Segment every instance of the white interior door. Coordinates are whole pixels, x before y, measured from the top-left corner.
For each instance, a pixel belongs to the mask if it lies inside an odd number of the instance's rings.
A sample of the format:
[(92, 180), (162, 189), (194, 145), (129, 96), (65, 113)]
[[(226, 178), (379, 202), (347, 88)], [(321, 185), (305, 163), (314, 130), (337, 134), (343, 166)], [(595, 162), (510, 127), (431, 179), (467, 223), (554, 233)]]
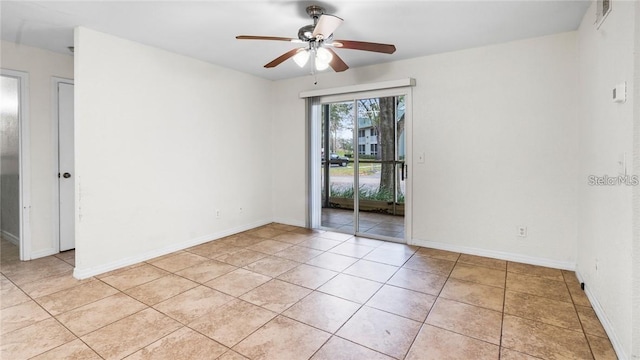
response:
[(59, 218), (60, 224), (59, 229), (60, 247), (60, 251), (65, 251), (75, 248), (75, 203), (74, 198), (75, 190), (74, 155), (74, 97), (73, 93), (74, 85), (67, 83), (58, 83), (58, 93), (59, 161)]

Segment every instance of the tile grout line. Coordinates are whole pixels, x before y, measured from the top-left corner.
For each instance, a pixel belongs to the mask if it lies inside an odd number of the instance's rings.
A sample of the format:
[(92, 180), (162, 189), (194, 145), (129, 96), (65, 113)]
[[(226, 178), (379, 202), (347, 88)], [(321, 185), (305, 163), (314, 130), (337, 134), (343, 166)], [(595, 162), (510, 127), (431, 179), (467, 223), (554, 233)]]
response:
[[(454, 331), (450, 329), (443, 328), (439, 326), (435, 325), (427, 324), (428, 315), (425, 319), (424, 325), (430, 326), (441, 329), (445, 331), (449, 332), (485, 343), (490, 345), (497, 346), (495, 344), (483, 339), (481, 339)], [(460, 260), (461, 254), (460, 252), (454, 264), (454, 265), (446, 279), (436, 299), (439, 299), (443, 289), (447, 282), (451, 279), (459, 280), (460, 279), (450, 277), (453, 271), (458, 263), (465, 265), (471, 265)], [(471, 306), (478, 307), (485, 309), (487, 309), (480, 306), (469, 304), (456, 300), (450, 300)], [(498, 347), (498, 358), (500, 358), (501, 346), (501, 339)], [(501, 325), (501, 337), (502, 339), (502, 323)], [(506, 281), (506, 268), (505, 270), (505, 283)], [(449, 300), (449, 299), (443, 297), (442, 299)], [(430, 313), (433, 308), (429, 310), (429, 315)], [(488, 309), (487, 310), (495, 311), (496, 310)], [(503, 302), (503, 309), (504, 307), (504, 300)]]
[[(271, 279), (261, 285), (249, 290), (242, 294), (238, 296), (237, 297), (232, 295), (228, 294), (227, 295), (233, 296), (235, 300), (242, 301), (246, 302), (254, 306), (256, 306), (276, 314), (275, 316), (264, 324), (260, 326), (249, 334), (237, 342), (232, 346), (228, 348), (225, 344), (220, 344), (224, 346), (228, 349), (225, 353), (229, 351), (230, 350), (236, 352), (233, 348), (252, 335), (273, 321), (279, 316), (284, 316), (282, 317), (289, 318), (282, 314), (282, 313), (294, 305), (295, 305), (295, 303), (293, 304), (289, 307), (281, 312), (277, 312), (267, 309), (263, 307), (246, 301), (247, 300), (240, 299), (240, 297), (247, 293), (252, 291), (261, 286), (277, 278), (278, 277), (272, 277), (268, 275), (262, 274), (260, 274), (270, 277)], [(217, 343), (219, 343), (219, 342), (205, 334), (199, 331), (188, 326), (188, 324), (184, 324), (183, 326), (184, 326), (194, 331), (195, 331)], [(316, 290), (313, 290), (303, 298), (298, 300), (296, 303), (307, 297), (315, 291)], [(285, 271), (285, 273), (298, 267), (304, 263), (298, 263), (294, 268), (289, 270)], [(262, 259), (259, 259), (246, 265), (245, 266), (249, 265), (256, 262), (260, 261)], [(198, 283), (202, 286), (209, 288), (208, 286), (204, 285), (204, 283)], [(235, 267), (237, 268), (231, 271), (234, 271), (240, 268), (244, 269), (244, 267)], [(229, 273), (229, 272), (226, 273), (221, 275), (215, 278), (217, 278), (223, 276)], [(272, 254), (265, 254), (268, 256), (275, 256)], [(194, 320), (189, 323), (191, 323), (196, 321), (198, 319), (194, 319)], [(254, 272), (251, 270), (245, 269), (245, 270)], [(297, 320), (291, 319), (291, 320), (298, 322)], [(162, 313), (166, 316), (169, 316), (164, 313)], [(303, 324), (309, 326), (308, 324), (302, 323)], [(248, 247), (242, 247), (246, 249)], [(219, 290), (211, 289), (217, 291)], [(224, 355), (224, 353), (220, 355)], [(224, 304), (228, 304), (228, 301), (227, 303)], [(330, 335), (329, 340), (331, 337)], [(323, 345), (321, 346), (324, 346), (324, 342)], [(269, 239), (272, 240), (274, 239)], [(273, 240), (276, 241), (278, 240)], [(196, 266), (198, 265), (193, 265)], [(295, 285), (297, 284), (292, 284)]]
[[(572, 305), (577, 318), (581, 326), (581, 330), (573, 329), (539, 320), (540, 319), (531, 319), (520, 316), (509, 314), (503, 311), (503, 322), (506, 315), (525, 320), (534, 322), (568, 331), (582, 334), (587, 342), (591, 356), (595, 358), (589, 342), (586, 336), (586, 333), (576, 309), (576, 305), (574, 301), (563, 273), (562, 272), (563, 279), (562, 281), (551, 279), (544, 276), (523, 274), (523, 273), (510, 271), (520, 276), (522, 275), (534, 278), (543, 279), (548, 281), (552, 281), (564, 284), (566, 289), (570, 296), (571, 302), (562, 301), (541, 295), (528, 293), (514, 290), (507, 290), (516, 293), (524, 294), (538, 298), (559, 302)], [(539, 357), (521, 351), (508, 348), (509, 350), (528, 355), (537, 358)], [(505, 283), (505, 296), (504, 307), (506, 307), (506, 293), (507, 291)], [(510, 272), (507, 266), (507, 275)], [(501, 340), (502, 342), (502, 335)]]
[(500, 360), (502, 357), (503, 342), (504, 332), (504, 323), (506, 311), (506, 302), (507, 284), (508, 260), (505, 264), (505, 277), (504, 281), (503, 302), (501, 318), (501, 326), (500, 335), (499, 348), (498, 359)]
[[(433, 327), (462, 336), (482, 342), (494, 346), (498, 346), (498, 356), (500, 359), (501, 345), (501, 340), (499, 345), (496, 344), (483, 339), (481, 339), (465, 334), (435, 325), (427, 324), (425, 319), (424, 325), (432, 326)], [(458, 259), (456, 259), (454, 267), (460, 262), (460, 264), (467, 265), (477, 266), (494, 270), (498, 269), (478, 265), (461, 262), (459, 259), (462, 254), (459, 255)], [(497, 312), (496, 310), (485, 308), (481, 306), (470, 304), (465, 303), (457, 300), (450, 300), (457, 302), (471, 306), (478, 307), (489, 310)], [(443, 285), (443, 289), (449, 279), (461, 280), (459, 279), (450, 277), (453, 272), (453, 268)], [(501, 338), (502, 340), (502, 323), (501, 325)], [(505, 283), (506, 281), (506, 268), (505, 270)], [(466, 281), (471, 283), (480, 284), (470, 281)], [(501, 317), (504, 318), (504, 312)], [(440, 294), (439, 294), (437, 298), (440, 298)], [(446, 300), (449, 300), (449, 299), (442, 297)], [(503, 302), (503, 310), (504, 308), (504, 300)], [(483, 283), (479, 285), (484, 285)], [(485, 286), (490, 286), (489, 284)], [(429, 313), (432, 311), (430, 309)], [(442, 288), (440, 292), (442, 292)]]
[[(393, 356), (379, 352), (379, 351), (372, 349), (362, 344), (356, 343), (347, 339), (341, 337), (336, 334), (361, 310), (361, 309), (365, 307), (367, 302), (377, 294), (385, 285), (388, 285), (393, 286), (387, 283), (395, 275), (402, 267), (415, 253), (415, 251), (408, 259), (404, 261), (402, 265), (398, 266), (398, 267), (390, 277), (368, 298), (364, 301), (356, 311), (354, 311), (352, 315), (345, 321), (343, 323), (334, 333), (334, 336), (336, 336), (340, 338), (358, 345), (385, 355), (393, 358)], [(339, 273), (339, 274), (350, 275), (343, 272), (354, 265), (352, 264), (340, 272)], [(412, 342), (407, 351), (408, 352), (413, 342)], [(379, 246), (374, 249), (378, 249), (382, 244), (379, 245)], [(390, 314), (398, 316), (398, 315), (390, 313)], [(334, 296), (335, 295), (327, 294), (328, 295)], [(345, 300), (351, 301), (352, 300), (344, 299)], [(358, 260), (364, 259), (364, 255), (363, 258), (362, 258)], [(382, 311), (384, 310), (376, 309)], [(405, 356), (406, 358), (406, 354), (405, 352)], [(319, 347), (318, 352), (320, 349)], [(368, 252), (367, 255), (369, 254)], [(390, 264), (385, 264), (388, 265)], [(417, 332), (416, 335), (417, 337)], [(414, 339), (415, 341), (415, 336)]]
[[(78, 335), (70, 329), (64, 324), (55, 316), (50, 315), (63, 327), (73, 335), (76, 339), (80, 341), (84, 344), (96, 354), (103, 359), (105, 358), (95, 349), (89, 345), (86, 341), (82, 339), (82, 337)], [(104, 298), (93, 301), (65, 312), (66, 313), (87, 305), (94, 303), (112, 296), (116, 295), (118, 293), (115, 293)], [(109, 284), (104, 282), (100, 279), (94, 277), (95, 281), (100, 281), (117, 291), (119, 293), (123, 292)], [(88, 333), (81, 336), (85, 336), (91, 333), (109, 325), (111, 325), (107, 324)], [(75, 340), (70, 341), (55, 348), (63, 346), (70, 343)], [(56, 349), (52, 348), (42, 353), (43, 354), (54, 349)], [(123, 318), (123, 319), (129, 316), (134, 314), (131, 314)], [(114, 321), (115, 322), (121, 320), (121, 319)], [(65, 314), (62, 313), (58, 315)]]
[[(232, 346), (228, 347), (224, 344), (222, 344), (216, 340), (201, 332), (191, 327), (187, 324), (185, 324), (170, 316), (156, 309), (152, 306), (148, 307), (151, 308), (179, 323), (184, 327), (185, 327), (204, 336), (209, 339), (223, 346), (227, 349), (224, 353), (219, 356), (221, 356), (231, 350), (236, 351), (232, 348), (237, 345), (256, 332), (274, 320), (280, 313), (275, 312), (268, 309), (265, 310), (267, 310), (271, 312), (276, 314), (274, 317), (258, 328), (237, 342)], [(240, 268), (245, 268), (243, 267), (238, 267), (234, 265), (223, 262), (224, 261), (215, 260), (215, 258), (210, 258), (206, 256), (203, 256), (210, 260), (214, 260), (235, 267), (235, 269), (215, 277), (214, 278), (207, 281), (206, 282), (210, 281), (217, 278), (225, 275)], [(188, 280), (195, 282), (199, 286), (203, 286), (212, 290), (220, 292), (220, 291), (210, 288), (203, 283), (182, 276), (177, 274), (174, 273), (176, 272), (170, 272), (170, 273)], [(160, 302), (163, 302), (175, 297), (183, 293), (192, 289), (194, 288), (192, 288), (187, 290), (162, 301)], [(231, 296), (236, 300), (241, 301), (246, 301), (239, 298), (243, 295), (243, 294), (237, 297), (229, 294), (225, 294)], [(146, 348), (144, 347), (151, 345), (149, 344), (146, 345), (130, 354), (128, 355), (130, 355), (141, 349)], [(220, 306), (222, 307), (234, 300), (231, 300)], [(162, 339), (167, 336), (161, 337), (163, 338), (158, 339), (151, 343), (151, 344)], [(273, 280), (276, 279), (272, 277), (267, 275), (267, 276), (271, 278), (268, 282)], [(192, 323), (198, 320), (199, 319), (195, 319), (188, 323)], [(193, 267), (197, 266), (200, 264), (196, 264), (192, 266), (190, 266)], [(267, 256), (272, 256), (274, 255), (267, 254)], [(248, 290), (250, 291), (245, 292), (245, 294), (251, 291), (253, 290)], [(254, 261), (255, 262), (259, 261), (261, 259)], [(206, 315), (203, 315), (199, 318), (201, 318)], [(260, 306), (259, 306), (258, 307), (265, 309), (264, 308)], [(179, 271), (184, 270), (184, 269), (180, 269), (182, 270), (177, 270)], [(247, 248), (245, 247), (241, 247), (245, 249)], [(189, 267), (185, 268), (185, 269), (190, 268), (190, 267)], [(253, 304), (251, 305), (258, 306), (254, 304)], [(246, 302), (250, 304), (252, 303), (248, 302)], [(224, 254), (220, 254), (220, 256), (222, 255)], [(296, 267), (299, 266), (298, 264)]]
[[(64, 343), (52, 348), (46, 350), (33, 356), (34, 357), (38, 356), (55, 349), (59, 348), (72, 342), (78, 340), (85, 344), (86, 346), (99, 356), (104, 359), (100, 354), (92, 348), (77, 335), (72, 331), (55, 316), (52, 314), (38, 302), (30, 295), (23, 291), (24, 290), (3, 274), (3, 276), (15, 286), (24, 294), (36, 305), (48, 314), (49, 318), (41, 320), (20, 328), (13, 330), (5, 335), (43, 322), (52, 319), (59, 325), (71, 334), (75, 339)], [(28, 302), (25, 302), (20, 304), (15, 305), (13, 306), (21, 305)], [(52, 294), (54, 294), (65, 290), (61, 290), (59, 291)]]
[(582, 334), (586, 342), (589, 349), (591, 355), (594, 360), (596, 357), (592, 348), (591, 343), (588, 338), (587, 333), (585, 330), (583, 322), (577, 310), (577, 305), (576, 305), (568, 285), (567, 280), (564, 274), (563, 272), (562, 274), (565, 286), (569, 294), (573, 308), (579, 323), (582, 330)]
[[(413, 337), (413, 338), (404, 354), (403, 359), (405, 359), (408, 355), (416, 341), (418, 336), (426, 324), (427, 319), (432, 310), (444, 287), (449, 278), (452, 271), (456, 264), (458, 259), (457, 259), (450, 271), (440, 290), (436, 296), (434, 301), (427, 312), (421, 326)], [(402, 266), (406, 265), (409, 260), (415, 256), (419, 256), (418, 253), (418, 248), (412, 255), (412, 256), (404, 262)], [(400, 270), (401, 266), (396, 272)], [(391, 284), (388, 285), (392, 286)]]

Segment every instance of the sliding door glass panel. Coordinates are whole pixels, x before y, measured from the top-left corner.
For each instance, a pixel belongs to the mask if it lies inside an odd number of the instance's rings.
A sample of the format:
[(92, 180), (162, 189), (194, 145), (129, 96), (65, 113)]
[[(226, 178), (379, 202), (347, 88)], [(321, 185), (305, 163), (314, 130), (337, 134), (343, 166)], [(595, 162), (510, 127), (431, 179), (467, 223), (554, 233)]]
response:
[(353, 160), (354, 148), (353, 136), (354, 128), (354, 105), (353, 101), (327, 104), (322, 104), (321, 125), (322, 134), (321, 139), (321, 202), (322, 206), (321, 221), (321, 226), (350, 233), (354, 233), (354, 164)]
[(395, 237), (405, 238), (405, 221), (404, 223), (405, 209), (406, 179), (408, 175), (408, 166), (406, 162), (405, 107), (405, 96), (398, 96), (396, 99), (396, 118), (395, 122), (396, 132), (396, 156), (395, 175), (397, 180), (396, 185), (393, 214), (395, 217), (388, 229), (394, 232)]
[(358, 128), (357, 141), (358, 146), (357, 177), (358, 198), (357, 215), (357, 228), (356, 233), (386, 237), (404, 239), (404, 144), (403, 140), (404, 132), (401, 128), (404, 122), (403, 111), (404, 96), (357, 99)]

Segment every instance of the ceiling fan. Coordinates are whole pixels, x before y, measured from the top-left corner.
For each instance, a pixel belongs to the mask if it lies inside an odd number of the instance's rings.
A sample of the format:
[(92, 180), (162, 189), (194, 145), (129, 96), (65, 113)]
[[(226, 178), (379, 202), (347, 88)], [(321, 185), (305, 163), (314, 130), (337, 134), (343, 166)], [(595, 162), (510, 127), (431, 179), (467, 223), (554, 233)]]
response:
[(298, 38), (242, 35), (235, 37), (240, 40), (264, 40), (287, 41), (294, 43), (306, 43), (305, 47), (292, 49), (263, 66), (267, 68), (273, 68), (292, 57), (300, 67), (304, 67), (310, 58), (312, 59), (311, 68), (312, 72), (325, 70), (330, 66), (335, 72), (346, 71), (349, 67), (331, 48), (339, 48), (359, 50), (390, 54), (396, 51), (395, 45), (347, 40), (334, 40), (333, 33), (344, 20), (334, 15), (324, 14), (324, 8), (314, 5), (306, 8), (306, 12), (313, 20), (313, 24), (301, 27), (298, 31)]

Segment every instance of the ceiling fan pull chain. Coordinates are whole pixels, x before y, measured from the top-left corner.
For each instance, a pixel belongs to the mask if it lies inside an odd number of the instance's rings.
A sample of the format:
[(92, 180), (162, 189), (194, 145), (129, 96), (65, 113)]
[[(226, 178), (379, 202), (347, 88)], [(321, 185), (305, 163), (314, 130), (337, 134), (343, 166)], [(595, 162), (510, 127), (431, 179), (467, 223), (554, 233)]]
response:
[[(314, 61), (310, 61), (311, 73), (311, 74), (313, 77), (314, 81), (314, 85), (317, 85), (317, 73), (316, 69), (315, 60)], [(315, 59), (315, 52), (313, 52), (314, 56)]]

